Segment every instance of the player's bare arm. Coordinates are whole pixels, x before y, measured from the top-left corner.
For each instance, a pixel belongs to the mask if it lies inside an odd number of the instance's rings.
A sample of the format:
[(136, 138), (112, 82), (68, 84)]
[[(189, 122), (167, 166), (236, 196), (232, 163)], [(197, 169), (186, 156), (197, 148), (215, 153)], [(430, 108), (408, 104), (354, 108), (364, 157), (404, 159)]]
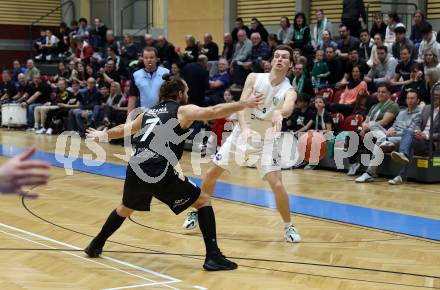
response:
[(107, 142), (112, 139), (117, 139), (132, 135), (136, 133), (141, 129), (142, 125), (143, 114), (140, 114), (134, 121), (119, 125), (107, 131), (101, 131), (91, 128), (87, 129), (86, 137), (90, 139), (94, 139), (100, 142)]
[(184, 129), (189, 128), (194, 121), (198, 120), (202, 121), (222, 118), (230, 115), (238, 111), (242, 110), (246, 108), (253, 108), (257, 107), (262, 103), (263, 97), (253, 95), (237, 102), (220, 104), (210, 107), (201, 107), (194, 105), (186, 105), (179, 108), (178, 114), (178, 118), (182, 128)]

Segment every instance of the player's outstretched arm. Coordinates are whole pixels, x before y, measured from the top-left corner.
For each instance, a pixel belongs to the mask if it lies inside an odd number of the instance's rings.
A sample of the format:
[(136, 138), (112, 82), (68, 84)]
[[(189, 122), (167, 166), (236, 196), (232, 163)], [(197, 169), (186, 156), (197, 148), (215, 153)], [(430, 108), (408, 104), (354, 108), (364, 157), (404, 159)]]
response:
[(100, 142), (107, 142), (112, 139), (117, 139), (132, 135), (139, 131), (142, 126), (142, 122), (143, 114), (140, 114), (134, 121), (128, 122), (117, 126), (107, 131), (101, 131), (91, 128), (87, 129), (86, 137), (90, 139), (94, 139)]
[(194, 121), (199, 120), (201, 121), (217, 119), (225, 117), (231, 115), (231, 114), (246, 108), (253, 108), (257, 107), (261, 104), (263, 100), (263, 96), (251, 96), (244, 100), (241, 100), (237, 102), (220, 104), (215, 106), (209, 107), (201, 107), (194, 105), (186, 105), (179, 108), (178, 115), (179, 121), (182, 128), (188, 128)]
[[(241, 95), (240, 100), (245, 100), (251, 96), (254, 92), (253, 88), (255, 83), (256, 78), (256, 74), (254, 73), (250, 73), (246, 79), (244, 87)], [(247, 126), (245, 120), (244, 113), (245, 112), (242, 111), (238, 112), (238, 119), (240, 127), (242, 131), (246, 129)]]

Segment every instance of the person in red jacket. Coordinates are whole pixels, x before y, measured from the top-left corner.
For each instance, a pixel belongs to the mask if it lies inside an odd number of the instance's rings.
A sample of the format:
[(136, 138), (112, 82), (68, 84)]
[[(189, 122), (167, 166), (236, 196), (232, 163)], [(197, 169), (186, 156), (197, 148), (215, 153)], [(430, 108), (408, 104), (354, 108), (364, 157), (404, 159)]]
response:
[(74, 50), (75, 58), (79, 61), (87, 63), (89, 63), (90, 59), (94, 52), (92, 46), (90, 45), (86, 42), (78, 38), (76, 38), (74, 44)]

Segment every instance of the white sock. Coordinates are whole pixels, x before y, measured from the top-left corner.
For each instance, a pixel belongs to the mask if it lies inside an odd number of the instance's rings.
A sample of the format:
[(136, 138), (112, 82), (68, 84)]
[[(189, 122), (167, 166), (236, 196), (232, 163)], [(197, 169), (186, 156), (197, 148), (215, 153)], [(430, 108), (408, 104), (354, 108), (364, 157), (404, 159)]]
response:
[(192, 212), (198, 212), (198, 209), (194, 208), (193, 207)]
[(288, 227), (292, 226), (292, 222), (287, 222), (289, 223), (285, 223), (284, 228), (285, 229), (290, 228)]

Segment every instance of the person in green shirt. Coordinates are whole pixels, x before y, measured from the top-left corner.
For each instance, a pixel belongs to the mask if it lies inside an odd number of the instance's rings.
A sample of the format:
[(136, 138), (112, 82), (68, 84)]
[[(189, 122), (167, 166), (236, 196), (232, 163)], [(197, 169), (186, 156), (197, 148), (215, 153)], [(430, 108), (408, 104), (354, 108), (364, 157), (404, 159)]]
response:
[(351, 176), (356, 175), (356, 173), (360, 167), (360, 158), (361, 154), (369, 152), (365, 147), (363, 140), (362, 140), (366, 134), (371, 131), (371, 129), (379, 126), (385, 129), (385, 130), (392, 126), (394, 120), (400, 110), (398, 104), (394, 102), (391, 98), (391, 93), (387, 86), (383, 84), (378, 87), (378, 96), (377, 94), (378, 103), (371, 108), (368, 113), (367, 117), (361, 125), (359, 133), (360, 138), (361, 138), (357, 152), (348, 159), (351, 165), (347, 175)]
[(329, 76), (330, 72), (327, 64), (324, 60), (324, 52), (320, 50), (317, 50), (315, 56), (314, 65), (312, 71), (312, 81), (315, 91), (325, 86), (326, 82), (326, 77)]

